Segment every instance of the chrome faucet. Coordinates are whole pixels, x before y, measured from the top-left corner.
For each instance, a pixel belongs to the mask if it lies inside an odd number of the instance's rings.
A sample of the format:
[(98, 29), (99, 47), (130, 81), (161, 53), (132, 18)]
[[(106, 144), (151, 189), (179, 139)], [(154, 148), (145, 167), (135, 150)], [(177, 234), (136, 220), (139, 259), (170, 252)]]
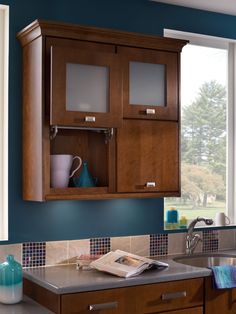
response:
[(188, 227), (188, 231), (186, 237), (186, 253), (189, 254), (193, 254), (194, 251), (199, 241), (203, 241), (202, 240), (199, 234), (195, 233), (193, 233), (195, 226), (197, 223), (202, 221), (203, 222), (207, 225), (211, 225), (213, 224), (213, 220), (208, 218), (200, 217), (198, 217), (192, 221), (189, 225)]

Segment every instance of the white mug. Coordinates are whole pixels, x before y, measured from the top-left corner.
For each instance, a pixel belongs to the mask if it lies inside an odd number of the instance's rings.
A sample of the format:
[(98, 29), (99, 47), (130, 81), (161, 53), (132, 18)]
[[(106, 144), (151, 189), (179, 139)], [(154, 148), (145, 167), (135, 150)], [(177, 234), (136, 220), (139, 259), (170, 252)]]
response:
[[(81, 167), (82, 163), (82, 159), (78, 156), (73, 157), (73, 155), (60, 154), (56, 154), (54, 155), (50, 155), (50, 177), (51, 187), (54, 188), (64, 188), (68, 187), (69, 180), (80, 167)], [(78, 166), (73, 170), (71, 174), (70, 173), (70, 172), (73, 162), (76, 158), (79, 162)]]
[(230, 220), (228, 216), (226, 216), (224, 212), (218, 212), (220, 213), (216, 213), (215, 220), (215, 225), (218, 226), (223, 226), (228, 225), (230, 224)]

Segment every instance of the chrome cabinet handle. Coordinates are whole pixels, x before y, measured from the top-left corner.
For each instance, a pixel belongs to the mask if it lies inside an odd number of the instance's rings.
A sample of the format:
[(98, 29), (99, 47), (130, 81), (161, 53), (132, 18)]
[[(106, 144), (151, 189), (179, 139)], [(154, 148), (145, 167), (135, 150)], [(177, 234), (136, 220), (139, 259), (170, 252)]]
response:
[(96, 304), (89, 305), (89, 311), (93, 311), (107, 309), (114, 309), (118, 307), (118, 302), (116, 301), (114, 302), (110, 302), (106, 303)]
[(156, 185), (156, 183), (154, 182), (147, 182), (146, 185), (146, 187), (155, 187)]
[(152, 109), (148, 108), (150, 109), (146, 109), (146, 114), (155, 114), (155, 109)]
[(97, 119), (93, 116), (86, 116), (85, 119), (86, 122), (95, 122), (96, 120)]
[(187, 295), (186, 291), (179, 291), (181, 292), (166, 293), (162, 294), (161, 299), (164, 300), (172, 300), (184, 297), (188, 296)]

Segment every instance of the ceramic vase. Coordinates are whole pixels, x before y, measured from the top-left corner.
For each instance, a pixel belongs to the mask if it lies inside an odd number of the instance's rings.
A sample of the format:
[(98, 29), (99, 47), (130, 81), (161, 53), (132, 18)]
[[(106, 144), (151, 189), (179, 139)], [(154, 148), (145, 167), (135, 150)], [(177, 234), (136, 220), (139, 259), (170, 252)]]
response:
[(23, 296), (23, 292), (22, 286), (23, 288), (22, 279), (23, 279), (22, 274), (22, 268), (21, 264), (16, 261), (15, 260), (13, 255), (8, 255), (5, 262), (1, 264), (0, 265), (0, 302), (2, 303), (9, 304), (13, 304), (17, 303), (21, 301)]

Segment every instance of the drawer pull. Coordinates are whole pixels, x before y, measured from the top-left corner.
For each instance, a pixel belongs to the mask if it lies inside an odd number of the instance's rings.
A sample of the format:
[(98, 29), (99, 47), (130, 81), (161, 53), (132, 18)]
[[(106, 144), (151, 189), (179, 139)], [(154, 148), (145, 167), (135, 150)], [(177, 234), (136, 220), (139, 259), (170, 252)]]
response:
[(96, 120), (97, 119), (93, 116), (86, 116), (85, 119), (86, 122), (95, 122)]
[(161, 299), (164, 300), (172, 300), (184, 297), (188, 296), (187, 295), (186, 291), (179, 291), (181, 292), (166, 293), (162, 294)]
[(114, 309), (118, 307), (118, 303), (116, 300), (115, 302), (103, 303), (99, 304), (95, 304), (89, 305), (89, 311), (93, 311), (107, 309)]
[(156, 183), (154, 182), (147, 182), (146, 185), (146, 187), (155, 187), (156, 185)]
[(155, 112), (156, 114), (155, 109), (146, 109), (146, 114), (155, 114)]

